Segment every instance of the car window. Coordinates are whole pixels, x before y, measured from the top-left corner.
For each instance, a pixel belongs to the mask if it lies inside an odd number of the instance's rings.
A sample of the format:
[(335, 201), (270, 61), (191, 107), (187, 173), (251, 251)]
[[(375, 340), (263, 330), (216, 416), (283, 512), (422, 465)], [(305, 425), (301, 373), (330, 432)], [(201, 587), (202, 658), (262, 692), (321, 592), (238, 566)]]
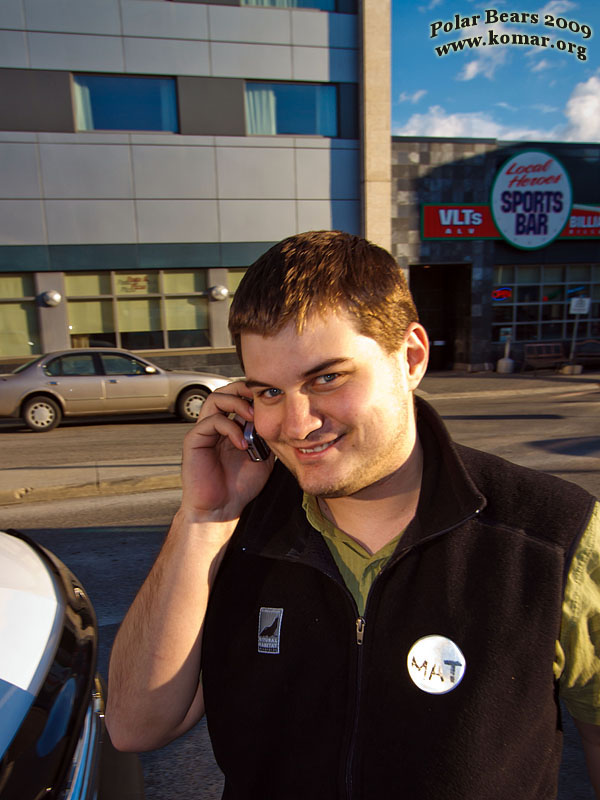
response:
[(102, 354), (101, 357), (105, 373), (109, 375), (135, 375), (146, 374), (145, 364), (134, 358), (116, 354)]
[(95, 375), (96, 373), (93, 358), (91, 354), (69, 354), (55, 359), (45, 366), (44, 371), (46, 375), (53, 376), (76, 376)]
[(57, 358), (45, 365), (44, 369), (44, 373), (49, 376), (58, 376), (62, 374), (61, 365), (61, 358)]

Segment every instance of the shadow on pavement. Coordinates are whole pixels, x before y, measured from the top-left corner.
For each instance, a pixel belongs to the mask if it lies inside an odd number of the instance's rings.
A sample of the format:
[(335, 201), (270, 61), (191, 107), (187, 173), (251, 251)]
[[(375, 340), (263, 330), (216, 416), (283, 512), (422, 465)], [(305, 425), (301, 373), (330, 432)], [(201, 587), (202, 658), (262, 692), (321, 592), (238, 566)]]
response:
[(551, 420), (564, 419), (564, 416), (556, 414), (473, 414), (441, 414), (442, 419), (455, 420)]
[(528, 445), (552, 453), (561, 455), (591, 457), (600, 457), (600, 437), (596, 436), (592, 437), (575, 437), (534, 441), (528, 442)]

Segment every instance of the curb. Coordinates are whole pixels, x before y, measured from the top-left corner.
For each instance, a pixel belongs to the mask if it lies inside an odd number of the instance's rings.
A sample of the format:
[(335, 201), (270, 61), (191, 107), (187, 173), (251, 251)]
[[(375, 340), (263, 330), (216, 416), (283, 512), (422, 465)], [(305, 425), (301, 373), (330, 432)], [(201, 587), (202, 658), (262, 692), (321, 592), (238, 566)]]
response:
[(494, 389), (488, 390), (480, 390), (468, 392), (449, 392), (445, 393), (437, 392), (430, 392), (419, 388), (414, 393), (421, 396), (430, 401), (450, 399), (489, 398), (496, 397), (505, 392), (510, 392), (510, 396), (529, 396), (539, 394), (548, 394), (555, 393), (558, 397), (567, 395), (593, 393), (600, 391), (600, 384), (596, 383), (592, 384), (573, 384), (565, 385), (558, 390), (556, 386), (547, 386), (535, 388), (519, 389), (511, 389), (507, 387), (500, 392)]
[(136, 493), (167, 489), (181, 489), (181, 478), (179, 474), (167, 474), (165, 475), (156, 475), (143, 478), (135, 478), (117, 479), (77, 485), (63, 485), (37, 488), (25, 487), (6, 491), (0, 491), (0, 506), (24, 503), (83, 497), (103, 496)]

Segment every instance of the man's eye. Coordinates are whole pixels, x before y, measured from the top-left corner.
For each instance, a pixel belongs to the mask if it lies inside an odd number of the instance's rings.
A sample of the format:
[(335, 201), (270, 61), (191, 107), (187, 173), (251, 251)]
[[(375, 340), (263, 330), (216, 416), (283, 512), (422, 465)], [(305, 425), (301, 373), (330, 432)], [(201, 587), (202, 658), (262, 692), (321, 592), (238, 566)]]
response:
[(339, 377), (339, 373), (327, 373), (329, 374), (322, 375), (316, 378), (316, 383), (323, 384), (328, 384), (334, 381)]
[(265, 398), (270, 399), (274, 398), (282, 394), (282, 390), (272, 387), (261, 392), (261, 396)]

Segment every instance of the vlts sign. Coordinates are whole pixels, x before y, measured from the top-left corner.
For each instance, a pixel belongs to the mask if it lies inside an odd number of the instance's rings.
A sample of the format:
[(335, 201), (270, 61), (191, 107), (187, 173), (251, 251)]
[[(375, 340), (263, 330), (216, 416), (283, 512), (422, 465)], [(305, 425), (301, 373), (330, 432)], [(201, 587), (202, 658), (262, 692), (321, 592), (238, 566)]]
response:
[(573, 205), (571, 185), (567, 172), (556, 158), (542, 151), (524, 151), (509, 159), (498, 172), (492, 188), (489, 205), (458, 205), (452, 204), (423, 206), (423, 239), (502, 238), (514, 246), (523, 249), (538, 249), (548, 245), (557, 238), (600, 238), (600, 206)]

